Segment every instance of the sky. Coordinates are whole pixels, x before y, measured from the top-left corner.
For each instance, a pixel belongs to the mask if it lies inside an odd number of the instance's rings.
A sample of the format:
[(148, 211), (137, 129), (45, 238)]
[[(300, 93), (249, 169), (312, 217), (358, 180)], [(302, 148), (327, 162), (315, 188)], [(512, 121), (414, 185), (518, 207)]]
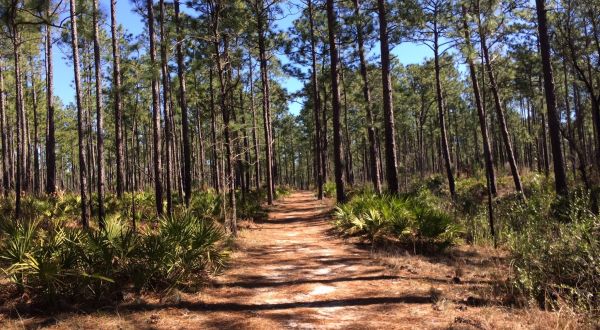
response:
[[(69, 45), (60, 45), (55, 48), (53, 62), (55, 71), (54, 75), (55, 95), (61, 99), (64, 104), (73, 103), (75, 98), (74, 83), (74, 75), (72, 65), (66, 59), (66, 54), (71, 54), (71, 50)], [(122, 25), (127, 32), (135, 36), (144, 33), (144, 24), (142, 21), (142, 17), (133, 11), (134, 7), (130, 0), (117, 0), (117, 20), (118, 24)], [(392, 55), (398, 58), (403, 65), (409, 64), (420, 63), (426, 58), (432, 56), (431, 51), (427, 46), (411, 43), (403, 43), (392, 48)], [(292, 25), (292, 21), (297, 17), (297, 10), (286, 8), (284, 7), (284, 18), (276, 23), (278, 29), (286, 30)], [(299, 91), (303, 86), (303, 82), (295, 78), (285, 77), (279, 80), (288, 92), (293, 93)], [(289, 102), (288, 106), (290, 113), (297, 114), (302, 106), (300, 102)], [(110, 8), (110, 4), (109, 0), (100, 0), (100, 10), (108, 13)], [(288, 58), (282, 54), (275, 54), (284, 65), (289, 62)], [(109, 31), (109, 26), (104, 26), (105, 30)]]

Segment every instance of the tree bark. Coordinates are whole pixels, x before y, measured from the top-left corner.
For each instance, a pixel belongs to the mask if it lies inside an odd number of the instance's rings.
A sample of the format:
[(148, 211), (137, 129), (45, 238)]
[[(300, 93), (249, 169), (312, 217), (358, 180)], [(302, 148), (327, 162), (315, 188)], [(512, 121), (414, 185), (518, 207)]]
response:
[(363, 25), (360, 20), (360, 7), (359, 0), (353, 0), (355, 13), (357, 20), (356, 28), (357, 30), (357, 37), (358, 53), (360, 64), (360, 72), (363, 83), (362, 89), (365, 103), (366, 117), (368, 128), (369, 154), (369, 163), (371, 174), (371, 178), (375, 192), (380, 195), (381, 191), (381, 181), (378, 170), (379, 167), (377, 153), (372, 104), (368, 78), (367, 63), (365, 58)]
[(463, 24), (465, 41), (467, 48), (467, 61), (468, 63), (470, 76), (473, 88), (473, 93), (474, 95), (482, 138), (485, 166), (489, 182), (491, 192), (494, 196), (497, 195), (497, 189), (495, 171), (493, 163), (493, 160), (490, 148), (488, 130), (485, 110), (482, 103), (482, 99), (477, 74), (475, 64), (470, 52), (472, 51), (470, 32), (467, 20), (466, 8), (463, 4)]
[(568, 194), (568, 190), (561, 143), (560, 132), (560, 121), (556, 106), (556, 98), (553, 71), (551, 62), (550, 45), (548, 34), (547, 19), (546, 13), (545, 0), (536, 0), (536, 8), (538, 24), (538, 29), (544, 79), (544, 87), (547, 106), (548, 120), (548, 124), (550, 136), (550, 140), (553, 158), (553, 163), (555, 178), (555, 189), (558, 194), (564, 196)]
[(98, 219), (100, 228), (104, 228), (105, 222), (105, 211), (104, 204), (105, 184), (104, 151), (103, 120), (102, 97), (102, 70), (100, 61), (101, 61), (98, 26), (98, 17), (99, 13), (98, 4), (98, 0), (93, 0), (93, 17), (94, 51), (95, 81), (96, 120), (97, 146), (97, 182), (98, 206)]
[(154, 180), (155, 194), (157, 215), (161, 216), (163, 213), (163, 189), (161, 180), (162, 178), (161, 141), (161, 130), (159, 110), (159, 96), (156, 67), (156, 53), (155, 42), (154, 17), (153, 0), (147, 0), (148, 22), (149, 37), (150, 69), (152, 72), (152, 111), (153, 133), (153, 146)]
[(314, 151), (315, 157), (315, 172), (317, 191), (317, 196), (319, 200), (323, 200), (323, 168), (322, 163), (323, 159), (322, 155), (323, 151), (321, 147), (321, 128), (320, 117), (321, 109), (320, 94), (318, 90), (318, 84), (316, 58), (316, 43), (314, 31), (314, 15), (313, 11), (312, 0), (308, 0), (309, 23), (310, 29), (311, 59), (311, 70), (313, 101), (313, 110), (315, 125)]
[(112, 87), (114, 95), (115, 135), (116, 161), (116, 188), (117, 198), (121, 199), (123, 197), (124, 189), (124, 169), (123, 164), (124, 160), (123, 143), (123, 119), (121, 95), (121, 81), (120, 58), (120, 51), (118, 41), (116, 14), (116, 4), (117, 0), (110, 0), (111, 20), (111, 40), (113, 60), (113, 85)]
[(167, 37), (165, 27), (165, 9), (164, 0), (159, 0), (159, 15), (160, 37), (160, 52), (162, 77), (163, 101), (163, 115), (165, 126), (165, 151), (164, 156), (166, 175), (164, 176), (166, 189), (167, 211), (167, 215), (172, 215), (173, 210), (172, 201), (172, 177), (171, 168), (173, 160), (171, 156), (171, 153), (173, 145), (173, 131), (171, 123), (171, 110), (169, 101), (171, 90), (170, 92), (169, 72), (167, 63), (168, 61), (168, 57), (166, 43)]
[(270, 92), (268, 68), (268, 63), (266, 53), (266, 41), (265, 32), (266, 26), (265, 10), (263, 0), (258, 0), (260, 5), (257, 4), (255, 13), (257, 17), (259, 56), (262, 87), (262, 100), (265, 141), (265, 153), (267, 188), (267, 200), (269, 205), (273, 204), (274, 195), (273, 164), (273, 144), (271, 118), (270, 99)]
[(517, 192), (522, 193), (523, 190), (520, 176), (514, 155), (512, 142), (509, 133), (503, 108), (501, 102), (495, 75), (493, 69), (489, 55), (489, 51), (482, 25), (480, 19), (479, 7), (477, 9), (478, 23), (480, 34), (480, 40), (484, 58), (486, 71), (487, 71), (497, 116), (498, 122), (500, 126), (500, 130), (504, 141), (504, 144), (515, 186)]
[(390, 70), (390, 54), (388, 38), (386, 4), (386, 0), (378, 0), (378, 7), (379, 25), (382, 72), (383, 100), (385, 139), (386, 174), (387, 178), (388, 189), (391, 194), (396, 194), (399, 192), (396, 148), (395, 135), (395, 123), (393, 105), (392, 84)]
[(77, 22), (75, 0), (70, 0), (71, 30), (71, 37), (74, 73), (76, 98), (77, 114), (78, 147), (79, 161), (79, 174), (80, 180), (79, 184), (81, 199), (81, 224), (85, 229), (89, 228), (89, 213), (88, 208), (87, 183), (87, 171), (86, 156), (84, 150), (84, 135), (82, 99), (81, 88), (79, 60), (79, 49), (77, 33)]
[(185, 69), (184, 64), (182, 47), (183, 37), (180, 19), (180, 0), (174, 0), (175, 14), (175, 21), (177, 38), (176, 49), (179, 85), (179, 102), (182, 115), (182, 129), (183, 151), (183, 187), (185, 198), (185, 203), (189, 208), (192, 187), (191, 168), (191, 152), (189, 136), (189, 132), (188, 113), (186, 97)]
[(441, 145), (445, 168), (449, 185), (449, 190), (452, 198), (456, 197), (455, 184), (447, 137), (444, 103), (441, 82), (441, 67), (439, 61), (439, 37), (437, 17), (437, 11), (434, 14), (434, 26), (433, 30), (434, 38), (434, 63), (436, 96), (439, 120)]
[(345, 191), (344, 172), (343, 147), (340, 117), (340, 103), (339, 80), (339, 63), (336, 40), (337, 26), (337, 20), (333, 0), (327, 0), (327, 20), (330, 58), (332, 93), (333, 131), (334, 147), (334, 168), (337, 203), (344, 203), (346, 199)]
[(2, 192), (4, 197), (8, 197), (8, 193), (11, 188), (11, 184), (8, 144), (6, 116), (6, 104), (4, 86), (4, 63), (0, 62), (0, 132), (2, 152)]
[(253, 69), (252, 58), (253, 57), (249, 56), (249, 75), (250, 93), (250, 97), (252, 117), (253, 126), (252, 131), (252, 136), (254, 149), (255, 163), (255, 178), (256, 190), (260, 189), (261, 176), (260, 163), (260, 154), (257, 130), (258, 130), (254, 97), (254, 82)]

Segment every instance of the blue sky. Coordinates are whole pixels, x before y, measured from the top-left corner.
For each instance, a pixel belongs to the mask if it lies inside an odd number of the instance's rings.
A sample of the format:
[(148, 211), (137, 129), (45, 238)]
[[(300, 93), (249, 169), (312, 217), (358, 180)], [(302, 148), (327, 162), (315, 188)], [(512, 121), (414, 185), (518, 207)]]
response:
[[(65, 54), (70, 54), (71, 50), (68, 45), (63, 45), (55, 48), (53, 61), (55, 70), (54, 76), (55, 90), (55, 94), (62, 100), (65, 105), (74, 102), (73, 71), (72, 64), (65, 61)], [(117, 0), (117, 20), (127, 31), (135, 36), (144, 32), (144, 24), (141, 17), (133, 11), (134, 8), (130, 0)], [(393, 55), (400, 59), (400, 63), (407, 64), (420, 63), (426, 58), (432, 56), (431, 51), (427, 46), (410, 43), (403, 43), (392, 50)], [(288, 12), (282, 20), (276, 23), (279, 29), (286, 30), (290, 27), (293, 20), (297, 15), (297, 10), (293, 9), (283, 8)], [(302, 88), (304, 83), (294, 78), (284, 78), (282, 81), (286, 89), (290, 92), (296, 92)], [(297, 102), (290, 102), (288, 106), (292, 113), (297, 114), (302, 105)], [(110, 4), (108, 0), (100, 0), (100, 9), (105, 12), (109, 12)], [(277, 55), (284, 64), (289, 60), (283, 55)], [(108, 30), (108, 25), (104, 27)]]

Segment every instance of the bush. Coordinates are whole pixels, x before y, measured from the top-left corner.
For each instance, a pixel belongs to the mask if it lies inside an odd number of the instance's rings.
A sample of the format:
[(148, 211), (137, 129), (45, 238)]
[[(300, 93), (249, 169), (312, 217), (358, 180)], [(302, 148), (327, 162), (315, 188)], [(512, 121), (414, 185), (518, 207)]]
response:
[(324, 196), (328, 198), (332, 198), (335, 197), (336, 193), (336, 186), (334, 182), (329, 182), (329, 181), (323, 184), (323, 192)]
[(220, 196), (215, 192), (211, 190), (197, 192), (192, 195), (190, 202), (190, 210), (195, 217), (204, 218), (212, 218), (217, 216), (220, 214), (222, 206), (222, 201)]
[(462, 228), (456, 224), (450, 215), (434, 206), (427, 195), (423, 194), (417, 197), (402, 198), (387, 196), (378, 196), (374, 194), (363, 194), (356, 196), (346, 204), (337, 206), (334, 216), (334, 225), (343, 233), (349, 235), (361, 235), (373, 243), (379, 238), (385, 236), (392, 236), (400, 240), (417, 239), (425, 243), (431, 243), (439, 247), (444, 248), (456, 242), (462, 232)]
[(266, 191), (262, 190), (256, 190), (242, 194), (240, 191), (237, 196), (237, 207), (236, 209), (237, 213), (237, 217), (241, 219), (254, 220), (252, 221), (264, 219), (268, 216), (262, 206), (262, 204), (266, 199)]
[(289, 196), (292, 192), (292, 188), (288, 186), (277, 186), (276, 189), (276, 198), (281, 198)]
[(226, 237), (220, 225), (212, 220), (196, 216), (191, 211), (176, 216), (161, 218), (156, 229), (137, 233), (117, 216), (107, 217), (105, 229), (84, 231), (60, 223), (41, 225), (39, 221), (28, 221), (14, 222), (8, 218), (0, 218), (0, 261), (4, 273), (9, 276), (21, 291), (28, 291), (50, 300), (56, 296), (67, 296), (85, 298), (110, 298), (130, 287), (140, 290), (148, 288), (168, 288), (185, 285), (191, 280), (221, 269), (227, 256)]
[(509, 235), (508, 245), (511, 253), (511, 264), (515, 272), (514, 285), (523, 293), (538, 301), (542, 307), (556, 307), (559, 297), (582, 309), (598, 313), (600, 309), (600, 256), (600, 217), (590, 212), (588, 194), (576, 193), (569, 198), (569, 203), (564, 207), (562, 217), (553, 217), (554, 213), (549, 203), (532, 203), (522, 207), (518, 212), (527, 216), (523, 218), (518, 230), (513, 230)]

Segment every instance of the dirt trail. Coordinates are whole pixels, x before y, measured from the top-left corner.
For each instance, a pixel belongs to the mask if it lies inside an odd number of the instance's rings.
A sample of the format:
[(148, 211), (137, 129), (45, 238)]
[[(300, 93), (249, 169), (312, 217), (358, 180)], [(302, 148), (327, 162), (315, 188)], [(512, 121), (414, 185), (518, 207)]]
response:
[(241, 231), (238, 251), (234, 253), (231, 265), (223, 275), (216, 277), (211, 286), (193, 294), (181, 294), (181, 300), (167, 303), (145, 298), (141, 308), (100, 311), (85, 315), (72, 313), (60, 315), (45, 325), (58, 328), (82, 328), (223, 329), (490, 329), (548, 328), (548, 324), (536, 327), (536, 317), (524, 312), (519, 315), (514, 311), (492, 306), (468, 307), (460, 300), (472, 295), (474, 290), (489, 284), (479, 272), (485, 260), (473, 265), (474, 272), (467, 270), (459, 284), (452, 283), (453, 265), (435, 260), (406, 255), (374, 256), (368, 250), (346, 242), (332, 234), (330, 220), (331, 203), (317, 201), (312, 192), (298, 192), (278, 202), (270, 210), (268, 219)]

